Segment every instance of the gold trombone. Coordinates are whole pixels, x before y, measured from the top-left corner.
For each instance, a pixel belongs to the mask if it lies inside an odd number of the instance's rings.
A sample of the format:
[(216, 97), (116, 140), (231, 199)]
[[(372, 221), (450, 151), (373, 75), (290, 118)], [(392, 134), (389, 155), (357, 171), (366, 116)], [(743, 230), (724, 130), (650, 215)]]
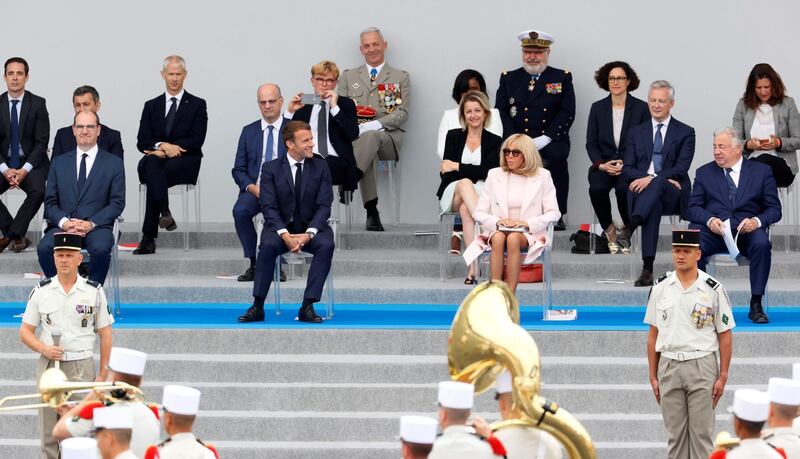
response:
[(547, 400), (540, 394), (541, 384), (540, 357), (537, 345), (529, 333), (519, 326), (519, 305), (515, 296), (504, 282), (492, 281), (477, 286), (463, 301), (454, 319), (448, 341), (448, 364), (452, 379), (474, 384), (476, 394), (487, 390), (505, 366), (512, 376), (512, 418), (492, 425), (493, 430), (511, 428), (534, 427), (552, 434), (565, 448), (569, 456), (574, 459), (596, 459), (596, 452), (588, 433), (572, 414), (555, 403)]
[[(50, 407), (54, 409), (69, 403), (69, 398), (82, 393), (96, 392), (106, 401), (115, 402), (121, 399), (110, 392), (117, 391), (122, 391), (135, 397), (143, 399), (143, 393), (139, 388), (123, 382), (75, 382), (69, 381), (64, 373), (59, 368), (50, 368), (43, 373), (38, 384), (39, 393), (4, 397), (0, 401), (0, 412), (28, 409), (34, 409)], [(10, 401), (38, 399), (39, 403), (5, 406)]]

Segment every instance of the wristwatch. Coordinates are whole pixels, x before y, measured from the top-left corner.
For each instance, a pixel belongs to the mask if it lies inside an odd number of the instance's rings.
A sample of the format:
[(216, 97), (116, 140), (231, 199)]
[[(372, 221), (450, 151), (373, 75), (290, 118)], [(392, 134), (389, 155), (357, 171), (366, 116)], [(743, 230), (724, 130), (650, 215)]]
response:
[(309, 236), (309, 239), (313, 240), (314, 236), (315, 238), (315, 233), (313, 232), (309, 231), (305, 233)]

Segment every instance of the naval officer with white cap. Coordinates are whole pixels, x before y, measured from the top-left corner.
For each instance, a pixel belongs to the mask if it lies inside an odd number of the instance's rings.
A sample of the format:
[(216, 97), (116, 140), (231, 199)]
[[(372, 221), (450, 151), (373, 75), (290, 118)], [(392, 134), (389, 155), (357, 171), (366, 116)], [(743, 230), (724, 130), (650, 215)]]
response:
[[(508, 459), (563, 459), (563, 452), (557, 440), (551, 435), (543, 430), (530, 427), (515, 427), (496, 430), (493, 435), (500, 440), (506, 449)], [(512, 379), (509, 371), (503, 371), (496, 380), (495, 388), (499, 411), (503, 420), (515, 419), (517, 417), (512, 410), (513, 401), (512, 396)]]
[(77, 437), (75, 438), (70, 438), (63, 441), (59, 444), (61, 455), (61, 459), (98, 459), (99, 453), (97, 446), (97, 441), (93, 438)]
[[(157, 406), (145, 403), (133, 393), (120, 390), (109, 394), (118, 399), (113, 405), (128, 407), (132, 413), (133, 421), (133, 435), (131, 441), (131, 448), (137, 456), (143, 456), (148, 445), (157, 443), (160, 437), (160, 426)], [(94, 415), (98, 408), (106, 404), (92, 392), (84, 401), (67, 412), (53, 429), (53, 436), (59, 440), (71, 437), (89, 436), (95, 426)], [(123, 382), (135, 387), (141, 387), (147, 356), (144, 352), (118, 347), (112, 347), (108, 367), (110, 371), (109, 380), (115, 382)]]
[(129, 406), (125, 406), (114, 405), (109, 407), (97, 408), (94, 412), (94, 432), (101, 459), (138, 459), (136, 455), (131, 451), (130, 446), (133, 424), (134, 426), (133, 414)]
[(767, 424), (770, 428), (762, 430), (762, 438), (771, 446), (783, 448), (788, 459), (800, 459), (800, 436), (792, 429), (792, 422), (796, 416), (800, 407), (800, 381), (783, 378), (770, 378), (768, 386), (770, 405)]
[(434, 419), (428, 417), (407, 415), (400, 418), (400, 429), (401, 453), (403, 459), (423, 459), (427, 458), (431, 451), (434, 442), (437, 436), (437, 432), (438, 422)]
[(212, 445), (204, 443), (192, 433), (193, 424), (199, 411), (201, 393), (196, 389), (189, 387), (173, 385), (166, 385), (163, 391), (162, 405), (164, 410), (163, 423), (169, 438), (157, 445), (150, 445), (142, 458), (146, 459), (218, 459), (217, 451)]
[(716, 451), (710, 457), (714, 459), (781, 459), (786, 457), (780, 452), (761, 439), (761, 431), (767, 419), (769, 410), (769, 398), (768, 393), (751, 389), (737, 389), (734, 394), (734, 404), (727, 410), (733, 414), (733, 426), (736, 434), (740, 440), (739, 446), (729, 451)]
[(438, 396), (439, 410), (439, 424), (442, 430), (442, 434), (434, 443), (429, 459), (461, 459), (465, 458), (476, 459), (493, 459), (499, 457), (504, 457), (506, 453), (501, 442), (494, 437), (484, 438), (479, 435), (473, 426), (467, 425), (473, 405), (474, 393), (474, 387), (470, 384), (452, 381), (439, 382)]

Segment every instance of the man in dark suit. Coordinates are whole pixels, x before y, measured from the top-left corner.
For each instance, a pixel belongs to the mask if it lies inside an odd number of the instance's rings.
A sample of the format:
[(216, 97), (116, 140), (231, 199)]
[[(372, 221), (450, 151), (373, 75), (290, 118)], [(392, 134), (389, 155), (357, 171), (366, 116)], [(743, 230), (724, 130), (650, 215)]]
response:
[(771, 247), (766, 228), (782, 219), (781, 205), (778, 197), (776, 183), (770, 167), (762, 163), (743, 159), (742, 154), (743, 141), (731, 127), (715, 131), (713, 148), (714, 160), (697, 169), (692, 193), (689, 202), (688, 213), (693, 228), (700, 229), (700, 246), (702, 253), (699, 263), (700, 269), (704, 270), (709, 257), (717, 253), (728, 251), (723, 239), (725, 232), (725, 222), (729, 221), (731, 234), (735, 237), (741, 254), (749, 259), (751, 298), (748, 318), (755, 323), (769, 323), (761, 304), (771, 266)]
[(206, 102), (184, 90), (184, 83), (187, 73), (184, 58), (174, 55), (166, 57), (161, 74), (166, 83), (166, 92), (145, 103), (141, 117), (137, 139), (137, 147), (145, 156), (139, 161), (138, 170), (140, 183), (146, 184), (146, 200), (141, 242), (133, 254), (154, 254), (156, 249), (155, 241), (160, 227), (170, 232), (178, 228), (169, 209), (168, 188), (178, 184), (196, 184), (202, 159), (202, 147), (206, 134), (208, 120)]
[(49, 117), (44, 99), (26, 90), (25, 85), (28, 79), (29, 65), (22, 57), (12, 57), (5, 62), (4, 75), (8, 91), (0, 96), (0, 174), (4, 175), (0, 183), (0, 195), (10, 188), (18, 188), (26, 192), (26, 197), (14, 218), (0, 201), (0, 230), (4, 234), (0, 239), (0, 253), (10, 246), (14, 252), (20, 252), (30, 245), (31, 241), (25, 236), (30, 222), (36, 214), (44, 199), (45, 186), (49, 165), (47, 150), (49, 139)]
[(233, 209), (233, 216), (236, 232), (244, 251), (244, 256), (250, 260), (250, 267), (236, 279), (242, 282), (254, 281), (257, 235), (252, 218), (263, 211), (259, 203), (260, 189), (260, 172), (263, 164), (286, 154), (286, 144), (280, 140), (287, 121), (281, 114), (283, 100), (279, 86), (272, 83), (267, 83), (260, 86), (257, 91), (257, 100), (262, 118), (245, 126), (242, 130), (239, 140), (232, 175), (239, 189), (239, 194)]
[[(101, 106), (98, 91), (92, 86), (85, 85), (79, 87), (74, 91), (72, 99), (74, 109), (76, 114), (82, 111), (91, 111), (95, 113), (99, 112)], [(120, 132), (102, 124), (100, 127), (100, 134), (97, 140), (97, 145), (99, 149), (116, 155), (123, 159), (123, 150)], [(77, 146), (75, 134), (73, 132), (73, 125), (60, 128), (55, 135), (52, 151), (52, 159), (62, 154), (75, 150)]]
[(691, 184), (688, 173), (695, 152), (695, 132), (693, 128), (671, 117), (670, 112), (674, 104), (674, 89), (667, 81), (658, 80), (649, 85), (648, 104), (651, 116), (650, 121), (632, 128), (629, 133), (624, 157), (622, 175), (628, 187), (629, 193), (630, 234), (641, 226), (643, 269), (634, 286), (653, 286), (653, 267), (657, 246), (660, 222), (662, 215), (684, 214), (691, 190)]
[(326, 161), (314, 155), (314, 142), (310, 125), (300, 121), (291, 121), (284, 129), (283, 140), (287, 148), (287, 155), (263, 164), (259, 202), (262, 206), (265, 220), (256, 268), (253, 305), (239, 318), (239, 322), (264, 321), (264, 302), (272, 280), (277, 256), (290, 251), (295, 253), (303, 251), (313, 254), (313, 260), (309, 270), (307, 283), (298, 317), (300, 321), (318, 323), (323, 320), (314, 311), (313, 304), (319, 301), (325, 281), (330, 270), (334, 247), (333, 233), (328, 223), (333, 198), (331, 176)]
[[(355, 191), (362, 173), (357, 167), (352, 145), (359, 135), (359, 129), (355, 103), (349, 97), (340, 97), (336, 91), (339, 74), (339, 70), (335, 63), (330, 61), (323, 61), (311, 67), (311, 83), (314, 89), (314, 94), (321, 98), (321, 102), (315, 105), (303, 104), (301, 100), (302, 93), (295, 96), (288, 107), (287, 116), (295, 120), (307, 122), (311, 126), (313, 138), (316, 139), (313, 152), (326, 160), (330, 169), (333, 184), (343, 186), (343, 191)], [(319, 116), (324, 112), (326, 116)]]
[(569, 185), (568, 158), (570, 150), (569, 130), (575, 118), (575, 96), (570, 72), (548, 66), (551, 45), (555, 37), (545, 32), (530, 30), (517, 35), (522, 47), (522, 58), (523, 66), (515, 70), (505, 72), (501, 75), (496, 97), (496, 107), (500, 113), (503, 124), (503, 139), (515, 133), (525, 134), (532, 138), (544, 161), (544, 165), (551, 173), (556, 190), (558, 205), (562, 216), (555, 226), (556, 230), (566, 230), (563, 217), (567, 212)]
[(46, 277), (56, 276), (56, 268), (53, 256), (54, 234), (62, 232), (74, 232), (82, 235), (84, 248), (89, 252), (89, 280), (103, 283), (108, 272), (111, 251), (114, 243), (113, 226), (116, 218), (120, 216), (125, 206), (125, 182), (124, 165), (121, 158), (99, 148), (98, 138), (102, 130), (97, 113), (90, 111), (80, 111), (74, 117), (73, 130), (76, 141), (76, 149), (54, 158), (48, 177), (45, 199), (45, 216), (49, 225), (38, 247), (39, 262)]

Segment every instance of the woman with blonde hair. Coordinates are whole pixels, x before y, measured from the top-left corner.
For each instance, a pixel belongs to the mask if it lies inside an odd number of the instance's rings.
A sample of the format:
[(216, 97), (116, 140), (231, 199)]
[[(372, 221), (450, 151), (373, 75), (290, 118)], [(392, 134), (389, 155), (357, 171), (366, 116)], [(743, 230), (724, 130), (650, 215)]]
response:
[[(487, 248), (491, 249), (490, 268), (491, 280), (503, 280), (504, 270), (507, 264), (507, 274), (505, 279), (512, 291), (516, 291), (521, 265), (532, 263), (551, 241), (547, 241), (547, 228), (549, 224), (557, 222), (561, 216), (556, 198), (556, 191), (549, 171), (542, 167), (542, 159), (531, 138), (523, 134), (514, 134), (505, 140), (501, 147), (500, 166), (489, 171), (473, 217), (481, 224), (483, 231), (464, 254), (465, 261), (470, 264)], [(524, 261), (521, 255), (527, 248), (527, 254)]]

